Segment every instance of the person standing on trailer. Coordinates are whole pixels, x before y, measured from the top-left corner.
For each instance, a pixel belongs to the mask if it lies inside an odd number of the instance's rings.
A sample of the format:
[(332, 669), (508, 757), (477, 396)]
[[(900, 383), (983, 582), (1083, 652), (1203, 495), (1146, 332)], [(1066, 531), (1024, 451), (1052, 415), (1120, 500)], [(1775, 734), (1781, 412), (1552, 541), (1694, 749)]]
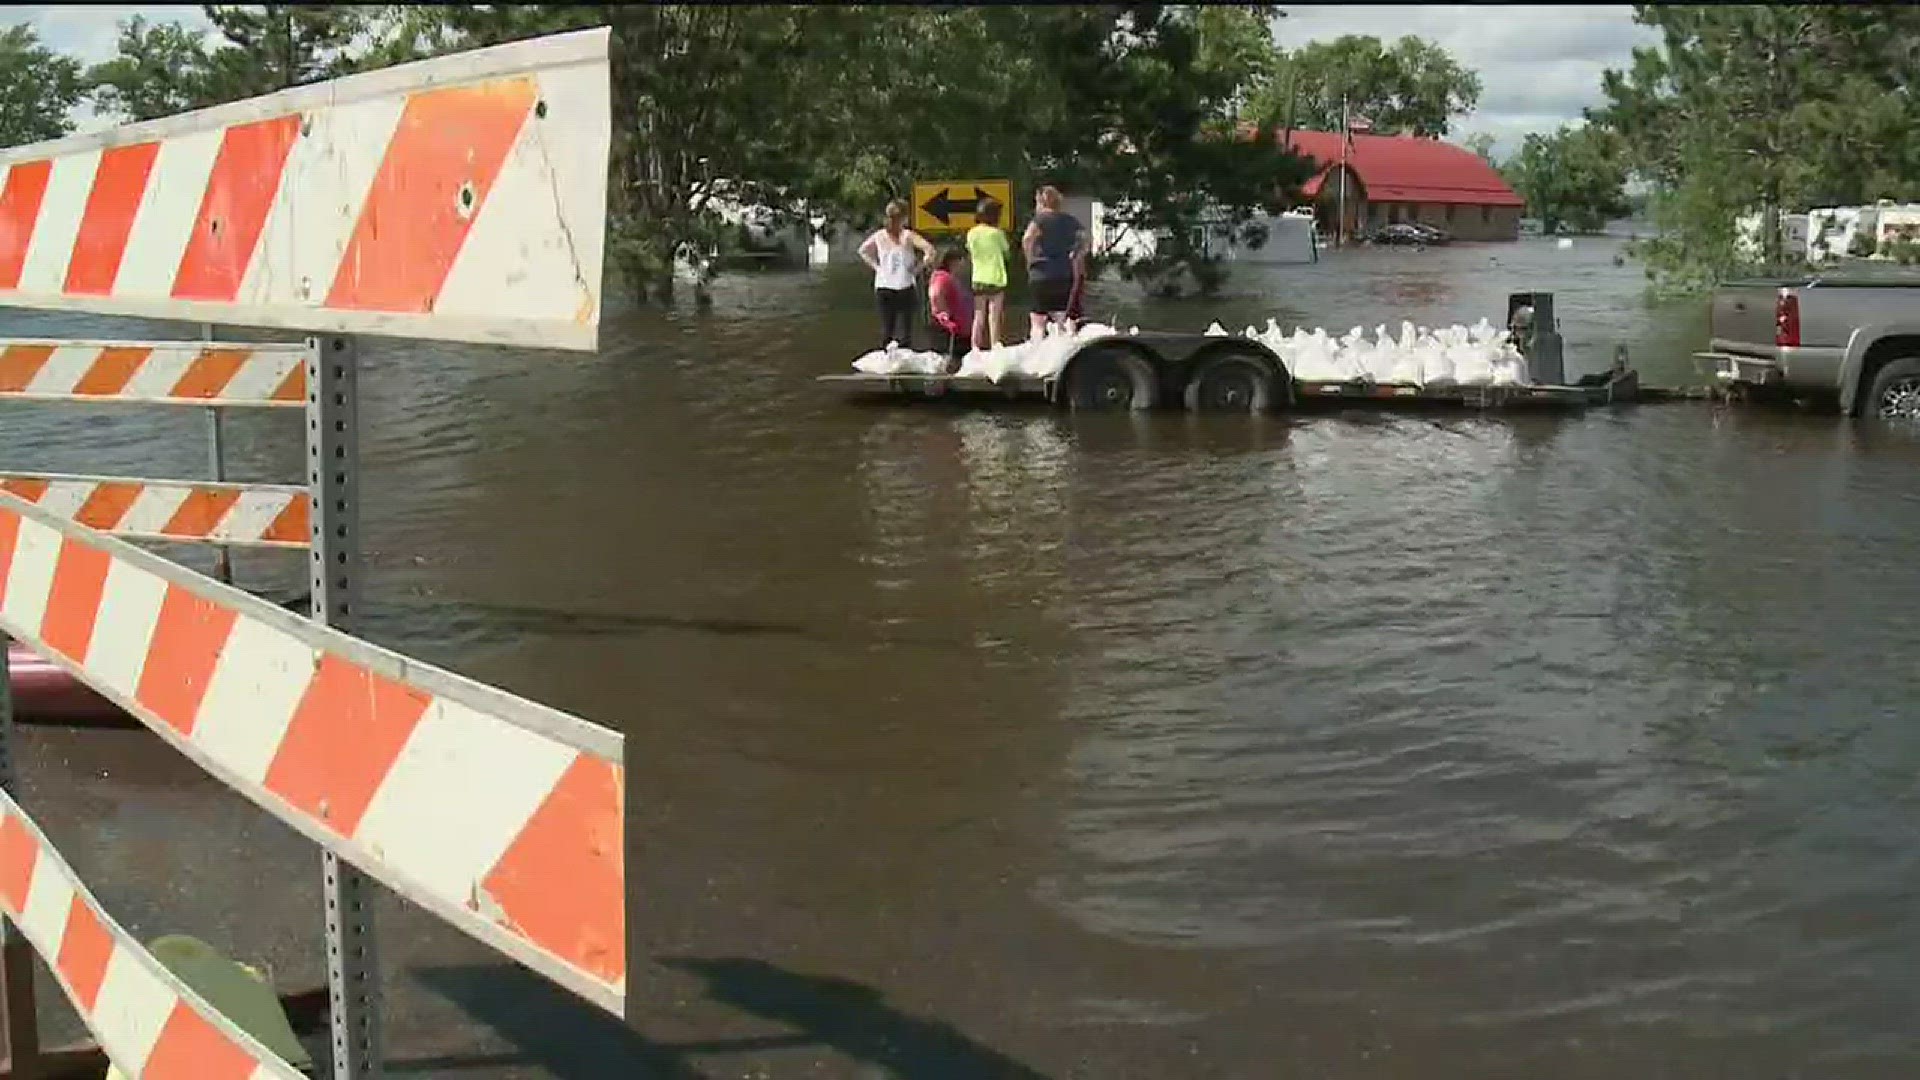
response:
[(895, 200), (885, 206), (885, 224), (860, 244), (859, 255), (875, 273), (874, 284), (882, 323), (881, 347), (894, 343), (911, 349), (913, 313), (918, 300), (916, 284), (920, 271), (933, 260), (934, 250), (929, 242), (905, 226), (907, 209), (903, 202)]
[(973, 300), (958, 276), (966, 255), (957, 248), (948, 246), (940, 249), (929, 285), (930, 319), (937, 332), (936, 343), (948, 357), (948, 372), (956, 372), (972, 341), (974, 319)]
[(1067, 320), (1073, 303), (1076, 283), (1083, 275), (1087, 247), (1085, 229), (1077, 219), (1063, 209), (1063, 196), (1055, 186), (1049, 185), (1040, 188), (1036, 195), (1035, 213), (1023, 236), (1023, 250), (1027, 260), (1032, 298), (1030, 336), (1038, 339), (1043, 333), (1048, 323), (1056, 319)]
[(966, 246), (972, 266), (972, 291), (977, 299), (971, 344), (976, 348), (999, 347), (1003, 342), (1004, 312), (1011, 245), (1000, 226), (1002, 205), (991, 197), (979, 200), (975, 216), (977, 223), (966, 233)]

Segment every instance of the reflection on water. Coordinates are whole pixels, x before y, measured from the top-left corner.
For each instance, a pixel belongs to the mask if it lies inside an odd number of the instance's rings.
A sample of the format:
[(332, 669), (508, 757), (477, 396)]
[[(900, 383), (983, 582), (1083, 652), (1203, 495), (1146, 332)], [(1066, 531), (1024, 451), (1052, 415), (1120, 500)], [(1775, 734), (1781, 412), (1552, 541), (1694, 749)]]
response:
[[(1687, 405), (1568, 417), (1342, 414), (1309, 417), (1065, 416), (1042, 410), (853, 406), (811, 382), (844, 366), (871, 335), (870, 295), (858, 274), (767, 274), (723, 280), (712, 311), (617, 317), (596, 358), (382, 342), (366, 356), (370, 637), (622, 728), (633, 745), (644, 951), (793, 973), (794, 1015), (831, 1009), (807, 988), (857, 984), (935, 1032), (926, 1069), (1003, 1060), (1055, 1076), (1292, 1075), (1424, 1077), (1686, 1075), (1909, 1075), (1920, 1057), (1907, 1034), (1916, 959), (1916, 675), (1920, 439), (1828, 418)], [(1651, 384), (1684, 382), (1703, 329), (1697, 305), (1651, 309), (1612, 241), (1332, 253), (1318, 266), (1239, 274), (1216, 303), (1147, 302), (1114, 282), (1095, 286), (1092, 311), (1121, 325), (1453, 323), (1500, 319), (1509, 290), (1555, 290), (1571, 375), (1603, 368), (1623, 342)], [(199, 475), (199, 417), (9, 410), (4, 449), (20, 467)], [(879, 1051), (839, 1038), (712, 1052), (704, 1068), (858, 1076)], [(648, 1024), (682, 1035), (741, 1022), (741, 1002), (666, 964)], [(230, 429), (238, 474), (281, 479), (297, 471), (297, 426), (252, 416)], [(263, 557), (242, 572), (297, 577), (298, 562)], [(19, 333), (91, 324), (21, 315)]]

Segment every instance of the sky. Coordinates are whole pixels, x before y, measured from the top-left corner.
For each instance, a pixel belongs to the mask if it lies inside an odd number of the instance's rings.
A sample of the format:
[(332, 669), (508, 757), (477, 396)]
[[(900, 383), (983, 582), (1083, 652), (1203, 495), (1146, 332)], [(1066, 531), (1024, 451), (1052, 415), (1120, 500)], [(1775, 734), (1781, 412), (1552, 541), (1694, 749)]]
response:
[(1276, 39), (1287, 49), (1348, 34), (1374, 35), (1389, 43), (1405, 34), (1427, 38), (1447, 50), (1464, 66), (1479, 73), (1483, 87), (1477, 111), (1455, 123), (1448, 137), (1454, 141), (1482, 131), (1496, 137), (1496, 155), (1503, 158), (1515, 150), (1527, 132), (1546, 132), (1581, 117), (1583, 108), (1604, 103), (1600, 80), (1605, 69), (1628, 67), (1634, 47), (1658, 43), (1658, 32), (1633, 23), (1631, 6), (1294, 5), (1283, 8), (1288, 14), (1275, 22)]
[[(1547, 131), (1580, 117), (1583, 108), (1601, 102), (1600, 79), (1605, 68), (1627, 66), (1634, 46), (1655, 43), (1657, 34), (1632, 22), (1630, 6), (1293, 5), (1275, 26), (1277, 40), (1286, 48), (1346, 34), (1370, 34), (1388, 41), (1410, 34), (1431, 39), (1482, 76), (1483, 88), (1478, 110), (1455, 124), (1452, 139), (1483, 132), (1496, 136), (1496, 153), (1504, 158), (1529, 131)], [(33, 22), (45, 43), (91, 63), (113, 55), (117, 21), (137, 13), (152, 21), (176, 20), (200, 28), (208, 25), (197, 6), (22, 6), (0, 7), (0, 23)], [(86, 116), (83, 127), (100, 126)]]

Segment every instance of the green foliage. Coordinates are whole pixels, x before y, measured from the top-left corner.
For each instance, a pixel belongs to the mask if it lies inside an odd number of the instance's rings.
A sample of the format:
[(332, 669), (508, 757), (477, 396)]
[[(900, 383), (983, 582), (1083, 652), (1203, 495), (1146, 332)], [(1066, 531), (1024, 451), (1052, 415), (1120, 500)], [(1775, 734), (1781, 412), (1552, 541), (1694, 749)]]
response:
[(1699, 159), (1700, 175), (1685, 184), (1656, 188), (1648, 200), (1655, 235), (1631, 244), (1632, 252), (1646, 265), (1648, 276), (1659, 292), (1674, 294), (1694, 294), (1740, 274), (1759, 271), (1760, 267), (1746, 265), (1739, 253), (1737, 215), (1725, 210), (1738, 202), (1749, 181), (1739, 174), (1737, 159), (1724, 155)]
[(1496, 142), (1496, 137), (1489, 133), (1482, 132), (1471, 135), (1461, 140), (1461, 145), (1470, 150), (1490, 164), (1494, 163), (1494, 146)]
[(33, 29), (26, 24), (17, 24), (0, 32), (0, 146), (21, 145), (61, 137), (72, 130), (71, 111), (86, 93), (79, 64), (72, 59), (55, 53), (42, 45)]
[(138, 15), (122, 21), (116, 56), (87, 70), (86, 79), (101, 112), (127, 120), (145, 120), (264, 94), (297, 85), (333, 78), (361, 68), (366, 59), (354, 51), (373, 28), (371, 10), (359, 5), (204, 6), (204, 11), (223, 39), (210, 49), (200, 33), (174, 23), (150, 24)]
[(1518, 194), (1526, 200), (1528, 213), (1541, 221), (1543, 234), (1601, 232), (1607, 222), (1625, 216), (1633, 210), (1623, 194), (1628, 173), (1618, 134), (1592, 126), (1575, 128), (1563, 126), (1551, 135), (1527, 134), (1520, 151), (1502, 167), (1502, 172)]
[(86, 73), (86, 82), (94, 91), (96, 108), (103, 113), (134, 121), (154, 119), (188, 111), (211, 103), (207, 81), (208, 54), (200, 34), (175, 23), (149, 24), (138, 15), (121, 22), (117, 56), (93, 67)]
[(1329, 42), (1314, 42), (1280, 58), (1275, 70), (1245, 108), (1249, 120), (1331, 132), (1341, 130), (1343, 101), (1350, 115), (1368, 118), (1377, 132), (1444, 137), (1452, 120), (1474, 110), (1483, 86), (1477, 73), (1464, 67), (1440, 46), (1421, 38), (1405, 35), (1390, 47), (1374, 36), (1346, 35)]
[(1204, 70), (1220, 74), (1233, 81), (1233, 89), (1224, 99), (1220, 120), (1238, 119), (1251, 101), (1266, 93), (1284, 55), (1272, 38), (1271, 24), (1276, 9), (1268, 6), (1208, 5), (1200, 8), (1194, 18), (1198, 42), (1197, 66)]
[(1243, 138), (1232, 121), (1234, 103), (1267, 57), (1256, 47), (1220, 47), (1219, 33), (1244, 36), (1244, 27), (1190, 8), (1166, 7), (1124, 14), (1102, 50), (1083, 55), (1083, 62), (1058, 64), (1068, 101), (1085, 102), (1079, 124), (1065, 133), (1079, 137), (1076, 155), (1058, 160), (1052, 175), (1080, 189), (1100, 192), (1110, 203), (1109, 225), (1157, 236), (1155, 257), (1125, 271), (1132, 278), (1154, 279), (1179, 266), (1190, 273), (1204, 295), (1216, 291), (1225, 278), (1221, 255), (1207, 252), (1201, 240), (1208, 225), (1229, 230), (1245, 242), (1258, 242), (1249, 221), (1256, 212), (1278, 213), (1312, 172), (1312, 164), (1281, 144), (1270, 126)]
[[(1910, 45), (1920, 31), (1920, 10), (1904, 5), (1640, 6), (1635, 21), (1662, 31), (1660, 45), (1636, 50), (1628, 70), (1606, 72), (1603, 85), (1609, 101), (1591, 119), (1619, 134), (1630, 168), (1660, 188), (1662, 238), (1644, 251), (1655, 280), (1676, 287), (1699, 287), (1744, 270), (1726, 240), (1730, 221), (1755, 209), (1858, 203), (1920, 195), (1920, 150), (1906, 134), (1920, 119), (1920, 105), (1908, 91), (1920, 59)], [(1762, 262), (1781, 262), (1777, 231), (1765, 230)]]
[(367, 8), (357, 5), (285, 4), (277, 5), (203, 5), (203, 11), (228, 43), (210, 56), (211, 92), (221, 100), (237, 100), (342, 75), (356, 68), (349, 48), (368, 27)]

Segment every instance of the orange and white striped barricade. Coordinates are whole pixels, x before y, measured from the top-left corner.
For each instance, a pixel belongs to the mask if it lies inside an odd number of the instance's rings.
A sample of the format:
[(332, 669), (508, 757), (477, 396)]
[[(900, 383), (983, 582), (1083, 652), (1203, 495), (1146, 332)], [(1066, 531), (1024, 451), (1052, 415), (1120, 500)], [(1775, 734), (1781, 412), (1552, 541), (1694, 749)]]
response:
[(221, 407), (303, 408), (308, 404), (305, 379), (307, 343), (240, 344), (180, 341), (66, 341), (42, 339), (0, 339), (0, 400), (64, 402), (104, 402)]
[[(307, 407), (306, 378), (311, 343), (238, 344), (172, 341), (76, 341), (44, 339), (0, 339), (0, 401), (119, 403), (205, 406), (213, 485), (191, 490), (171, 481), (126, 479), (148, 490), (132, 514), (135, 525), (166, 504), (177, 501), (184, 516), (165, 538), (217, 544), (216, 572), (223, 582), (233, 580), (227, 547), (259, 542), (269, 546), (305, 546), (304, 520), (297, 545), (286, 542), (289, 517), (271, 540), (230, 539), (247, 535), (255, 507), (285, 500), (271, 485), (239, 485), (236, 529), (193, 528), (198, 515), (210, 506), (219, 506), (236, 493), (222, 487), (225, 478), (220, 409), (238, 407), (302, 409)], [(100, 478), (99, 503), (89, 509), (97, 517), (110, 500), (128, 497), (128, 487), (106, 483), (120, 478)], [(55, 504), (78, 489), (71, 483), (56, 483), (49, 496)]]
[[(212, 484), (189, 484), (184, 480), (145, 480), (98, 477), (82, 520), (109, 518), (114, 504), (139, 498), (127, 507), (131, 536), (157, 531), (162, 539), (221, 545), (215, 557), (219, 579), (233, 580), (226, 549), (236, 545), (290, 548), (307, 544), (304, 506), (255, 528), (255, 516), (266, 505), (287, 506), (288, 493), (272, 484), (227, 484), (221, 439), (221, 409), (232, 407), (307, 408), (307, 359), (312, 344), (218, 344), (214, 342), (114, 342), (15, 338), (0, 341), (0, 402), (122, 402), (141, 405), (203, 405), (207, 411), (207, 449), (213, 473)], [(45, 491), (26, 498), (47, 498), (59, 506), (83, 492), (82, 477), (24, 477), (13, 490), (36, 491), (35, 480), (49, 480)], [(232, 509), (232, 522), (203, 521), (208, 512)], [(151, 521), (167, 506), (179, 511), (179, 520)]]
[(600, 308), (610, 124), (606, 30), (601, 28), (524, 41), (361, 74), (218, 107), (0, 152), (0, 305), (239, 325), (586, 350), (595, 348)]
[(593, 1002), (618, 1012), (625, 988), (622, 738), (618, 733), (366, 643), (0, 491), (0, 628), (86, 681), (225, 784), (403, 895)]
[[(103, 909), (35, 823), (5, 794), (0, 792), (0, 909), (46, 962), (111, 1063), (132, 1080), (298, 1080), (305, 1075), (222, 1014), (147, 951)], [(16, 1058), (12, 1075), (24, 1075)]]
[(0, 474), (0, 489), (88, 527), (134, 539), (249, 547), (305, 549), (309, 544), (310, 500), (308, 488), (294, 485), (247, 484), (19, 472)]
[[(82, 490), (94, 477), (19, 476), (28, 486), (0, 489), (1, 625), (127, 709), (202, 767), (323, 845), (336, 1076), (376, 1076), (380, 1062), (370, 910), (356, 867), (515, 959), (617, 1014), (625, 1007), (622, 741), (616, 733), (376, 648), (342, 633), (358, 608), (356, 334), (590, 351), (598, 344), (610, 137), (608, 30), (599, 28), (476, 50), (54, 142), (0, 151), (0, 305), (302, 330), (319, 335), (298, 346), (21, 341), (0, 352), (0, 398), (306, 407), (311, 622), (99, 532), (139, 535), (181, 487), (156, 480), (115, 516), (128, 488)], [(197, 520), (208, 540), (231, 544), (241, 533), (237, 499), (217, 521)], [(218, 475), (180, 498), (217, 502)], [(259, 534), (289, 535), (293, 519), (276, 517)], [(167, 519), (170, 540), (192, 523)]]

